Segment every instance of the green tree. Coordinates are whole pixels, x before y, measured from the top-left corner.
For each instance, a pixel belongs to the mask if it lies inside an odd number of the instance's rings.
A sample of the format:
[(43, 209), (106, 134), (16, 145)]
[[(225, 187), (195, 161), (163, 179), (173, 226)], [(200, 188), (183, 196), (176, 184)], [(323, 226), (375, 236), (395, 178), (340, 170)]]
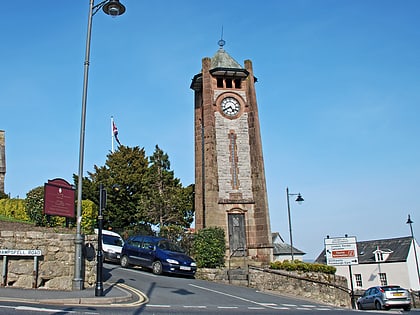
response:
[(147, 209), (148, 218), (151, 223), (158, 225), (160, 230), (164, 232), (179, 230), (175, 228), (176, 226), (183, 227), (189, 227), (193, 220), (193, 186), (183, 187), (179, 179), (174, 176), (174, 171), (170, 170), (170, 163), (168, 155), (156, 145), (154, 153), (150, 158), (150, 165), (148, 173), (148, 182), (149, 182), (147, 194), (148, 198), (144, 202), (143, 206)]
[[(145, 218), (145, 214), (141, 212), (139, 205), (144, 196), (146, 181), (146, 175), (148, 167), (148, 161), (143, 148), (135, 147), (120, 146), (118, 150), (107, 155), (107, 159), (104, 166), (100, 166), (94, 165), (94, 172), (88, 172), (88, 177), (82, 179), (82, 199), (89, 199), (99, 206), (99, 188), (101, 183), (107, 192), (107, 201), (105, 211), (103, 212), (104, 220), (104, 228), (111, 228), (119, 230), (126, 229), (133, 229), (133, 225), (141, 225)], [(77, 176), (74, 176), (75, 182), (77, 182)]]
[[(172, 226), (169, 231), (180, 231), (173, 226), (189, 227), (193, 220), (193, 186), (182, 187), (180, 180), (174, 177), (174, 172), (170, 170), (170, 164), (168, 156), (157, 145), (153, 157), (147, 158), (143, 148), (135, 147), (119, 146), (118, 150), (107, 155), (107, 159), (104, 166), (94, 165), (94, 172), (88, 172), (88, 177), (82, 179), (82, 198), (91, 200), (99, 206), (99, 187), (100, 183), (107, 191), (107, 203), (104, 213), (104, 228), (111, 228), (118, 231), (126, 230), (133, 234), (137, 231), (148, 234), (152, 234), (152, 225), (163, 226)], [(78, 176), (73, 176), (76, 184)]]

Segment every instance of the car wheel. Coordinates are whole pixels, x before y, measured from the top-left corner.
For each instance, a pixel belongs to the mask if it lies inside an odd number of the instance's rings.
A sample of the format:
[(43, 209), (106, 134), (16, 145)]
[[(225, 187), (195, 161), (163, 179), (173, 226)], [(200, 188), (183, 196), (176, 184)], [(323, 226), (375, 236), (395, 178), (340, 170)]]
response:
[(130, 265), (128, 260), (128, 256), (125, 255), (121, 257), (120, 263), (123, 268), (126, 268), (130, 266), (128, 265)]
[(163, 274), (162, 273), (163, 269), (162, 264), (160, 261), (155, 261), (154, 263), (153, 261), (152, 268), (152, 272), (157, 275)]
[(411, 306), (406, 306), (402, 308), (404, 309), (402, 310), (406, 311), (410, 311), (411, 310)]
[(357, 303), (357, 309), (359, 310), (363, 310), (363, 308), (361, 304), (362, 303)]
[(376, 301), (375, 304), (375, 309), (378, 310), (382, 310), (382, 306), (380, 302), (378, 301)]

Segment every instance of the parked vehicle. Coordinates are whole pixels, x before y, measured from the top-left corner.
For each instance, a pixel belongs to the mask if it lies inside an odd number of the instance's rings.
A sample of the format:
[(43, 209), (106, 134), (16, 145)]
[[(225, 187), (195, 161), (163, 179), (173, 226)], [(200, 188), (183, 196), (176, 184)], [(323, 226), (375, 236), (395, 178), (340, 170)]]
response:
[[(104, 230), (102, 230), (102, 245), (103, 257), (103, 261), (120, 262), (121, 254), (122, 249), (124, 242), (122, 238), (119, 234), (112, 231)], [(96, 228), (94, 233), (98, 234), (98, 230)]]
[(170, 273), (190, 276), (194, 276), (197, 268), (194, 260), (190, 257), (176, 244), (164, 238), (158, 237), (137, 235), (127, 239), (122, 249), (121, 256), (121, 266), (125, 268), (131, 265), (139, 266), (151, 269), (154, 274)]
[(411, 299), (410, 294), (407, 290), (396, 285), (391, 285), (389, 286), (378, 286), (372, 287), (366, 290), (364, 294), (357, 301), (357, 305), (359, 310), (373, 309), (379, 310), (383, 309), (388, 310), (392, 308), (402, 308), (406, 311), (409, 311), (411, 308)]

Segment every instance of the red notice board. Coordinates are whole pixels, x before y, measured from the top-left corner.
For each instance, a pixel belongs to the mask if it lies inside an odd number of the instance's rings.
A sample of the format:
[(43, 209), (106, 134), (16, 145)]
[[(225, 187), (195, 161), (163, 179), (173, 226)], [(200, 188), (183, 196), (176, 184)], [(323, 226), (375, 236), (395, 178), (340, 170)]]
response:
[(44, 184), (44, 214), (61, 216), (75, 218), (75, 191), (73, 187), (68, 182), (63, 179), (56, 179), (47, 181), (49, 182)]

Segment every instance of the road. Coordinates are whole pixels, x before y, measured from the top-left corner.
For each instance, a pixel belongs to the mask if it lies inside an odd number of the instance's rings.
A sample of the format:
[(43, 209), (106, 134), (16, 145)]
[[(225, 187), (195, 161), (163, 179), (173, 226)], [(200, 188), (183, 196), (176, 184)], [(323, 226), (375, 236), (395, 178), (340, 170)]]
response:
[[(262, 314), (344, 314), (342, 315), (361, 313), (361, 311), (338, 308), (310, 301), (260, 292), (252, 288), (240, 287), (193, 279), (171, 276), (156, 276), (149, 272), (138, 269), (124, 269), (117, 265), (104, 264), (104, 280), (113, 283), (123, 283), (143, 292), (148, 297), (148, 301), (144, 305), (135, 307), (66, 306), (50, 305), (17, 305), (17, 303), (1, 303), (0, 308), (0, 314), (30, 315), (49, 314), (119, 314), (123, 315), (152, 314), (247, 314), (253, 315)], [(388, 311), (387, 314), (402, 313), (399, 311)]]

